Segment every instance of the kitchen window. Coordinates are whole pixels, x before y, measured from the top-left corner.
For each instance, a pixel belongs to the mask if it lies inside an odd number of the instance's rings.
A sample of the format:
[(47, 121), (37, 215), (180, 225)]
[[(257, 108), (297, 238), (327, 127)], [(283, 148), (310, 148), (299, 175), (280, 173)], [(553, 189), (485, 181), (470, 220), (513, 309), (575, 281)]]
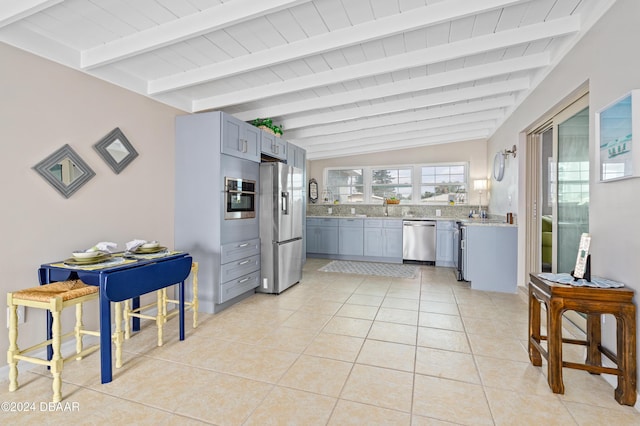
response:
[(421, 175), (420, 202), (425, 203), (448, 203), (452, 201), (457, 204), (462, 203), (466, 203), (467, 198), (466, 165), (430, 165), (421, 167)]
[(325, 168), (325, 191), (321, 198), (325, 202), (337, 201), (344, 204), (382, 204), (384, 198), (396, 197), (403, 204), (447, 204), (451, 202), (458, 204), (468, 204), (468, 163), (438, 163), (434, 164), (412, 164), (397, 166), (376, 166), (357, 168)]
[(357, 169), (333, 169), (327, 170), (326, 186), (327, 190), (321, 197), (324, 202), (331, 202), (336, 201), (348, 204), (361, 203), (365, 202), (363, 174), (363, 169)]
[(384, 200), (384, 198), (389, 198), (394, 197), (402, 201), (406, 201), (411, 202), (413, 197), (413, 192), (412, 177), (413, 171), (411, 167), (406, 167), (402, 168), (385, 168), (373, 169), (371, 175), (371, 197), (373, 203)]

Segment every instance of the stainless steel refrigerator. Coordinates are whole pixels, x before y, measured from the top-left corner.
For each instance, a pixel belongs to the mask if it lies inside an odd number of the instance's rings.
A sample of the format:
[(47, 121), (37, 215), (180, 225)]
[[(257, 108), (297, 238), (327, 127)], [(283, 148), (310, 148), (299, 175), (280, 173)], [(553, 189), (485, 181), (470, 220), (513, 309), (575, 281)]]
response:
[(304, 186), (302, 170), (279, 162), (260, 164), (260, 183), (259, 214), (261, 249), (261, 284), (256, 290), (260, 292), (278, 294), (300, 281), (302, 276), (303, 254), (302, 224), (303, 220), (303, 192)]

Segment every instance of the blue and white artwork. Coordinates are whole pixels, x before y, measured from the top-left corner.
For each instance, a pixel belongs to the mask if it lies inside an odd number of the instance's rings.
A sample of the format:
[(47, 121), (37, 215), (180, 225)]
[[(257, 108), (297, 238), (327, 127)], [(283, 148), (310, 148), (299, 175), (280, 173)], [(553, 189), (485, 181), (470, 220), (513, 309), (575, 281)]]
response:
[(601, 177), (603, 181), (628, 177), (633, 174), (632, 163), (632, 143), (633, 139), (632, 122), (632, 95), (631, 93), (600, 112), (599, 116), (600, 134), (599, 132)]

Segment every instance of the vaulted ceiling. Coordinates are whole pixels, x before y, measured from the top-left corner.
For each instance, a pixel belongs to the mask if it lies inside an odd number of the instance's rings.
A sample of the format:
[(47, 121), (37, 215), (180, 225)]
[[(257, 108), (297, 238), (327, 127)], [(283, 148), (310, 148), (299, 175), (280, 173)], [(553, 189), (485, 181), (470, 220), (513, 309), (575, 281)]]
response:
[(223, 110), (245, 121), (267, 116), (285, 128), (285, 138), (307, 149), (309, 160), (467, 140), (486, 139), (616, 0), (3, 0), (0, 4), (0, 41), (52, 60), (188, 112)]

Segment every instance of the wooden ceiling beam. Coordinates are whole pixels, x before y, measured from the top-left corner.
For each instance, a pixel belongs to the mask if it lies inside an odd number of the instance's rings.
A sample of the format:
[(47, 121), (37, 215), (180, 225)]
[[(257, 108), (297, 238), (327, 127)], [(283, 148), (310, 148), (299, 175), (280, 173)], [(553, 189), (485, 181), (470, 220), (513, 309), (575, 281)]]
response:
[(330, 111), (322, 113), (317, 113), (282, 120), (281, 124), (285, 130), (318, 125), (375, 116), (420, 108), (457, 103), (463, 103), (473, 99), (508, 94), (514, 92), (519, 92), (530, 88), (530, 78), (520, 78), (498, 83), (493, 83), (457, 90), (453, 90), (383, 103), (367, 106), (363, 106), (345, 109), (338, 111)]
[(471, 2), (467, 0), (451, 0), (419, 8), (413, 9), (409, 12), (392, 15), (357, 25), (329, 32), (316, 36), (239, 57), (150, 81), (149, 90), (151, 94), (192, 86), (299, 59), (391, 36), (493, 10), (530, 0), (488, 0)]
[(362, 89), (287, 103), (281, 103), (275, 102), (271, 105), (251, 110), (234, 113), (237, 118), (247, 121), (259, 117), (276, 117), (355, 103), (410, 93), (416, 93), (421, 91), (504, 75), (548, 66), (551, 62), (550, 55), (547, 51), (539, 54), (525, 56), (512, 59), (434, 74), (423, 77), (404, 80)]
[(209, 8), (198, 13), (189, 15), (133, 34), (93, 48), (85, 50), (81, 53), (81, 67), (86, 70), (105, 65), (170, 45), (223, 28), (241, 23), (267, 14), (272, 13), (304, 3), (311, 0), (236, 0)]
[(307, 127), (289, 130), (285, 129), (285, 139), (294, 140), (335, 134), (375, 128), (423, 120), (433, 120), (461, 114), (467, 114), (488, 111), (504, 111), (515, 104), (515, 97), (510, 95), (477, 101), (473, 101), (434, 108), (423, 108), (364, 118), (357, 119), (330, 124), (322, 124), (311, 127)]
[(55, 5), (62, 3), (65, 0), (3, 0), (2, 4), (0, 7), (0, 28), (4, 27), (10, 24), (26, 18)]
[(298, 145), (308, 147), (330, 143), (335, 144), (340, 144), (347, 143), (353, 140), (358, 140), (366, 138), (390, 138), (388, 137), (422, 130), (435, 129), (453, 126), (461, 126), (473, 123), (484, 122), (487, 126), (485, 127), (492, 127), (504, 114), (504, 110), (500, 109), (490, 110), (467, 114), (460, 114), (434, 119), (417, 120), (412, 122), (395, 124), (384, 126), (377, 126), (370, 128), (361, 130), (301, 139), (294, 139), (286, 137), (289, 142), (293, 142)]
[(418, 50), (377, 60), (365, 62), (291, 79), (277, 83), (273, 83), (194, 100), (193, 111), (217, 109), (281, 95), (373, 76), (405, 69), (437, 63), (531, 42), (565, 35), (577, 32), (580, 28), (580, 16), (571, 16), (515, 29)]
[(376, 152), (380, 152), (433, 145), (474, 140), (484, 140), (489, 136), (489, 132), (485, 130), (471, 130), (464, 132), (457, 132), (427, 137), (420, 137), (412, 139), (408, 138), (389, 142), (389, 141), (370, 145), (363, 143), (359, 146), (340, 149), (336, 149), (336, 147), (326, 147), (326, 149), (319, 149), (315, 148), (307, 151), (307, 160), (314, 160), (339, 157), (343, 157), (351, 155), (359, 155)]

